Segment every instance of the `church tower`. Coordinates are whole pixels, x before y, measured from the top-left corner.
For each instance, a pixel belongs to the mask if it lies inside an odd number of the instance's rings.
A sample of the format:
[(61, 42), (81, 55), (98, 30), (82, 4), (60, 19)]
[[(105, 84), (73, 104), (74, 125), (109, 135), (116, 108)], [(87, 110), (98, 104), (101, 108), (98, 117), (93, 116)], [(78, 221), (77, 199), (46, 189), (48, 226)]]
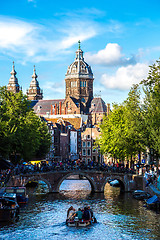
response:
[(12, 70), (10, 74), (11, 74), (11, 76), (9, 80), (9, 82), (7, 86), (7, 90), (12, 92), (17, 93), (21, 90), (19, 84), (18, 85), (18, 80), (16, 76), (17, 72), (16, 74), (14, 63), (13, 61), (13, 65)]
[(65, 98), (71, 97), (76, 104), (79, 104), (80, 109), (80, 113), (88, 113), (91, 101), (93, 98), (93, 80), (94, 80), (92, 71), (90, 66), (84, 61), (83, 52), (81, 49), (80, 44), (80, 40), (79, 43), (79, 47), (77, 51), (76, 50), (76, 55), (75, 60), (68, 68), (65, 79), (66, 87), (66, 94)]
[(39, 86), (39, 84), (37, 78), (38, 77), (36, 73), (35, 66), (34, 67), (34, 71), (32, 77), (32, 81), (31, 81), (29, 89), (28, 89), (26, 94), (27, 94), (28, 101), (29, 100), (42, 100), (43, 98), (43, 93)]

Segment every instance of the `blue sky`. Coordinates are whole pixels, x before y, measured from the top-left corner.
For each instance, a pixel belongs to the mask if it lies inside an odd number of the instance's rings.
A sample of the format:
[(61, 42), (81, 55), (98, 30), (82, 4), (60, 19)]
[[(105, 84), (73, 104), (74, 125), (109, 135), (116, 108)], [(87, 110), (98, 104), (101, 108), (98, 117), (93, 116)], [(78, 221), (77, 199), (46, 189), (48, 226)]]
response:
[(15, 62), (15, 66), (19, 83), (25, 93), (30, 84), (33, 71), (33, 66), (35, 64), (39, 82), (44, 94), (44, 99), (56, 99), (65, 97), (65, 84), (64, 80), (67, 68), (74, 60), (76, 51), (78, 47), (78, 40), (81, 40), (81, 48), (84, 52), (85, 61), (91, 66), (94, 76), (94, 94), (102, 97), (106, 103), (111, 103), (115, 102), (120, 103), (125, 100), (132, 84), (137, 83), (146, 78), (148, 73), (148, 66), (160, 58), (160, 16), (159, 12), (160, 6), (160, 1), (158, 0), (110, 1), (83, 1), (72, 1), (32, 0), (1, 0), (0, 5), (0, 86), (8, 85), (13, 60)]

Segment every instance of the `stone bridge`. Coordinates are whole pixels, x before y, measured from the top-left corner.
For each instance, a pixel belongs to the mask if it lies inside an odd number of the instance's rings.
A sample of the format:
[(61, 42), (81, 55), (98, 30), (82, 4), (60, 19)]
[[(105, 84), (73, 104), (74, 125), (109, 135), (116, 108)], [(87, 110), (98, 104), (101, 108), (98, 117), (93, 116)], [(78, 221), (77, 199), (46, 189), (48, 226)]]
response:
[[(70, 176), (75, 175), (80, 175), (85, 177), (89, 181), (91, 186), (92, 192), (104, 192), (104, 188), (106, 183), (110, 180), (112, 179), (116, 179), (120, 182), (120, 186), (121, 190), (125, 192), (134, 190), (136, 186), (136, 182), (134, 177), (132, 174), (118, 173), (109, 172), (95, 171), (75, 171), (71, 170), (73, 171), (55, 171), (40, 173), (23, 174), (12, 176), (9, 181), (7, 185), (8, 186), (26, 186), (26, 184), (30, 181), (40, 181), (40, 180), (44, 182), (48, 185), (49, 191), (50, 192), (55, 193), (59, 192), (59, 189), (61, 184), (64, 180)], [(139, 187), (139, 189), (143, 189), (140, 182)]]

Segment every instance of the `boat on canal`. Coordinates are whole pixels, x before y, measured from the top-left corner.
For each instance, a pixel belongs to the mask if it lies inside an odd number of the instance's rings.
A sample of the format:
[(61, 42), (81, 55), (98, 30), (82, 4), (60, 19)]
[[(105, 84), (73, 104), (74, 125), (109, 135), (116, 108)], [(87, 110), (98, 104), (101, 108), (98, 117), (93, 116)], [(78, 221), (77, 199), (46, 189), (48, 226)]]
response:
[(113, 180), (109, 182), (110, 186), (115, 187), (120, 187), (120, 185), (119, 181), (115, 179), (116, 180)]
[(78, 217), (75, 217), (73, 220), (67, 219), (66, 221), (66, 225), (70, 227), (86, 227), (90, 225), (92, 225), (97, 222), (96, 218), (93, 218), (89, 220), (82, 220), (84, 219), (80, 220), (79, 221)]
[(160, 208), (160, 202), (159, 198), (155, 195), (150, 198), (146, 200), (146, 205), (148, 209), (154, 210), (158, 210), (159, 212)]
[(92, 224), (97, 223), (97, 221), (94, 215), (93, 216), (93, 212), (90, 208), (90, 206), (86, 207), (85, 206), (83, 210), (82, 211), (80, 207), (76, 213), (75, 210), (72, 205), (68, 210), (67, 213), (66, 225), (70, 227), (86, 227), (90, 225), (94, 225)]
[(17, 220), (18, 220), (19, 210), (19, 206), (17, 202), (16, 195), (15, 193), (4, 193), (4, 194), (0, 196), (0, 222), (13, 222)]
[(133, 191), (132, 195), (135, 199), (140, 200), (145, 200), (151, 197), (151, 195), (149, 193), (142, 190), (137, 190)]
[(26, 204), (28, 201), (28, 195), (26, 193), (26, 187), (6, 187), (4, 191), (6, 192), (4, 193), (15, 193), (16, 195), (18, 204)]

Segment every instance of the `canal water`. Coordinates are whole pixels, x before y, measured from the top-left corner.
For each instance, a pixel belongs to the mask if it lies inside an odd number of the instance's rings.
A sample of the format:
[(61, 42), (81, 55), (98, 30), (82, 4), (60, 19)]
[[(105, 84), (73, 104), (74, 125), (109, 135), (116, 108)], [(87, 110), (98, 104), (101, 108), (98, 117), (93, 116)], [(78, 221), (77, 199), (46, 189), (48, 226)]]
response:
[[(60, 190), (61, 190), (60, 194), (50, 194), (46, 195), (42, 194), (41, 195), (35, 194), (34, 190), (29, 190), (29, 200), (28, 204), (20, 209), (20, 216), (18, 222), (10, 224), (0, 225), (0, 240), (69, 240), (83, 240), (87, 239), (92, 240), (119, 240), (124, 239), (128, 240), (137, 239), (160, 239), (160, 215), (152, 211), (145, 208), (143, 202), (133, 199), (130, 193), (120, 194), (119, 188), (110, 187), (107, 183), (106, 185), (104, 194), (96, 194), (92, 195), (90, 191), (90, 183), (86, 180), (65, 180), (62, 184)], [(92, 226), (81, 228), (68, 227), (65, 223), (67, 209), (72, 205), (76, 208), (90, 205), (93, 210), (98, 222)]]

